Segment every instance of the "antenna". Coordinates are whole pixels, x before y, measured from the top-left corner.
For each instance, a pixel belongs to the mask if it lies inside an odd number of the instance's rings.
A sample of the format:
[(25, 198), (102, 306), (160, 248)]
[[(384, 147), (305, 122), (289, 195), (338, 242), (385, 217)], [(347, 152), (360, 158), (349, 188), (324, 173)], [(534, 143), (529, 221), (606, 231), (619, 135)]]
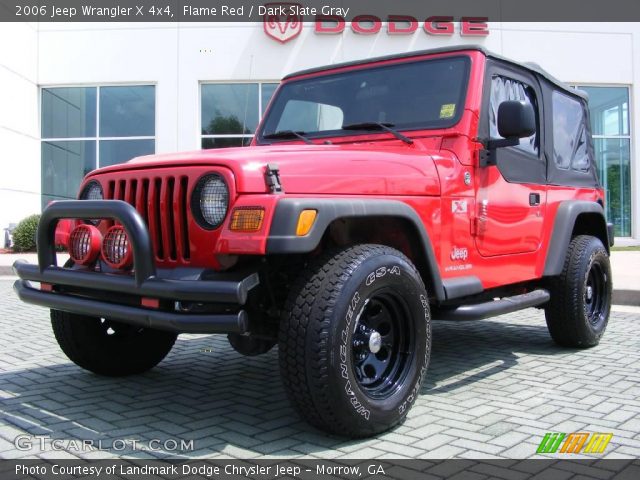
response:
[[(246, 124), (248, 108), (249, 99), (250, 83), (247, 83), (246, 87), (247, 85), (245, 96), (245, 102), (243, 119), (242, 128), (242, 134), (244, 135), (246, 130)], [(253, 55), (250, 55), (249, 71), (248, 80), (252, 79)], [(242, 138), (241, 146), (244, 146), (244, 137)], [(260, 88), (259, 84), (257, 88)]]

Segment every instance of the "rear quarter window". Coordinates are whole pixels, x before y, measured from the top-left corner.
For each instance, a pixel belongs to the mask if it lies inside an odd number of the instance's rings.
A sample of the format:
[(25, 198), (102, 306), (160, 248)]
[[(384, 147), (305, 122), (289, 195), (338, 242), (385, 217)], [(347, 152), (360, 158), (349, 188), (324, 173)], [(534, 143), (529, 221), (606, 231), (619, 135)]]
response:
[(588, 140), (587, 140), (586, 117), (582, 103), (567, 95), (554, 91), (552, 96), (553, 122), (553, 158), (557, 168), (584, 171), (589, 170)]

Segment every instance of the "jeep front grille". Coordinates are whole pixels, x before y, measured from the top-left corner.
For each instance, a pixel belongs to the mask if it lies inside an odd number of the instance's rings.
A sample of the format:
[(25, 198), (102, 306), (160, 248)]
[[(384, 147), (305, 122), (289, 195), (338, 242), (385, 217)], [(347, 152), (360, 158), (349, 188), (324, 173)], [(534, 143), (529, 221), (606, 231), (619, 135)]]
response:
[(114, 180), (109, 180), (104, 199), (122, 200), (135, 207), (148, 226), (154, 250), (155, 257), (159, 261), (177, 261), (183, 263), (188, 263), (191, 256), (189, 237), (187, 210), (187, 195), (189, 184), (189, 177), (183, 176), (166, 175)]

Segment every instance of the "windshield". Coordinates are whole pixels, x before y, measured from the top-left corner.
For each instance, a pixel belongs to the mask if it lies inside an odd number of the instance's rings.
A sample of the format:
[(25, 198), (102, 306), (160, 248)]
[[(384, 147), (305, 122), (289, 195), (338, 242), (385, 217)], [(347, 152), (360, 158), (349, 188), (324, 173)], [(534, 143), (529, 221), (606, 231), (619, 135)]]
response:
[(294, 81), (282, 85), (264, 120), (260, 140), (266, 142), (289, 140), (297, 138), (282, 132), (295, 132), (306, 137), (353, 135), (357, 133), (353, 128), (344, 130), (345, 126), (372, 125), (371, 129), (364, 127), (356, 130), (375, 130), (375, 124), (384, 124), (398, 130), (432, 129), (449, 127), (457, 123), (463, 110), (470, 62), (469, 57), (457, 56), (370, 68)]

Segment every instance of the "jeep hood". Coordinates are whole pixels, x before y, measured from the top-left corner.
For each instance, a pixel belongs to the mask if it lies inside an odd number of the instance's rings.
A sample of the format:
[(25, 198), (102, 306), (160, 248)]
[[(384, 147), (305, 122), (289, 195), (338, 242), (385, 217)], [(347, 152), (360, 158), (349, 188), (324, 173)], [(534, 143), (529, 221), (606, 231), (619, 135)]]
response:
[(265, 168), (268, 163), (279, 166), (280, 177), (284, 192), (288, 194), (337, 194), (360, 195), (438, 195), (440, 191), (439, 181), (433, 158), (439, 152), (424, 150), (414, 146), (396, 145), (383, 146), (379, 143), (354, 145), (278, 145), (243, 147), (138, 157), (126, 163), (100, 169), (92, 174), (124, 170), (166, 167), (175, 164), (176, 168), (188, 165), (206, 165), (226, 167), (233, 171), (238, 193), (265, 193), (269, 191), (265, 182)]

